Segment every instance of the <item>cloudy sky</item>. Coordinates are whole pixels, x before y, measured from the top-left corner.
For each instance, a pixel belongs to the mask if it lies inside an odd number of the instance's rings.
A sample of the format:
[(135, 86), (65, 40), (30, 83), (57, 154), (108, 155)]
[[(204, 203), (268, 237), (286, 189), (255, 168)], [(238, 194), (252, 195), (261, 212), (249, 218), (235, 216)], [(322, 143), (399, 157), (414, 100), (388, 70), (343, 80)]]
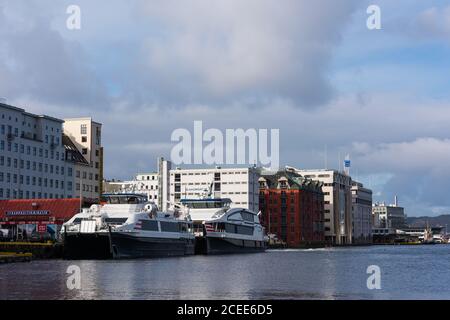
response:
[[(339, 159), (349, 152), (352, 160), (352, 176), (374, 190), (374, 201), (391, 202), (396, 193), (410, 216), (450, 213), (450, 12), (448, 1), (430, 0), (314, 0), (221, 0), (110, 1), (0, 0), (0, 95), (9, 103), (36, 113), (43, 113), (62, 118), (90, 115), (103, 124), (103, 143), (105, 147), (105, 173), (108, 178), (130, 179), (136, 172), (154, 170), (157, 156), (170, 156), (172, 131), (177, 128), (193, 129), (193, 120), (202, 120), (205, 128), (280, 128), (280, 164), (306, 168), (339, 167)], [(382, 30), (368, 30), (366, 9), (373, 3), (381, 8)], [(81, 30), (68, 30), (66, 8), (74, 3), (81, 8)]]

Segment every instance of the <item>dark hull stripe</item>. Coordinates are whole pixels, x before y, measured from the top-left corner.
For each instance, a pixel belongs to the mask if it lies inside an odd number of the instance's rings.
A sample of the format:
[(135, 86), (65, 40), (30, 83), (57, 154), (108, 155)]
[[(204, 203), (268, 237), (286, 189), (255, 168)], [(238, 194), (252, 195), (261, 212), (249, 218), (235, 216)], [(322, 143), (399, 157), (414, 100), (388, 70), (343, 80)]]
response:
[(211, 255), (220, 254), (243, 253), (251, 253), (262, 252), (266, 250), (265, 243), (264, 241), (245, 240), (231, 239), (226, 239), (207, 237), (206, 240), (206, 253)]
[(189, 255), (194, 254), (194, 239), (174, 239), (141, 237), (137, 237), (125, 234), (111, 233), (111, 242), (108, 234), (101, 235), (95, 234), (77, 234), (65, 235), (64, 246), (64, 259), (110, 259), (112, 258), (119, 259), (164, 257)]

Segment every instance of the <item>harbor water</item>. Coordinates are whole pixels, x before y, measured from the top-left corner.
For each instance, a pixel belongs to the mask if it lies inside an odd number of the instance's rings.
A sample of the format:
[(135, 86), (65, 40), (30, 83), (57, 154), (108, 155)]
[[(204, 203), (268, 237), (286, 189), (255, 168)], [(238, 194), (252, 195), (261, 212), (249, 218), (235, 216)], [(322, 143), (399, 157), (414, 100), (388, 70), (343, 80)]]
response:
[[(429, 246), (384, 246), (333, 248), (302, 250), (270, 250), (264, 253), (215, 256), (194, 256), (162, 259), (93, 261), (37, 260), (27, 263), (17, 263), (0, 265), (0, 299), (205, 299), (450, 299), (450, 245), (431, 245)], [(381, 289), (367, 289), (367, 279), (371, 276), (367, 272), (367, 268), (372, 265), (379, 266), (381, 273)], [(67, 286), (68, 275), (67, 270), (70, 265), (79, 266), (81, 288), (70, 290)]]

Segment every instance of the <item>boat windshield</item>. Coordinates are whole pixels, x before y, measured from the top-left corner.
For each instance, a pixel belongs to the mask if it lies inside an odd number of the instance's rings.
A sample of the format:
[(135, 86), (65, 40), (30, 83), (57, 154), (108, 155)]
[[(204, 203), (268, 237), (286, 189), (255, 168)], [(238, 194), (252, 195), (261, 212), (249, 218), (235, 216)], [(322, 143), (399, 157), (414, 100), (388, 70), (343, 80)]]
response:
[(229, 208), (231, 203), (232, 202), (228, 199), (221, 199), (215, 200), (217, 199), (209, 200), (184, 200), (183, 198), (182, 203), (183, 204), (190, 208), (195, 209), (200, 209), (221, 208)]
[(118, 194), (116, 195), (103, 195), (102, 198), (102, 203), (111, 204), (137, 204), (146, 202), (146, 198), (142, 196), (138, 195), (122, 195)]

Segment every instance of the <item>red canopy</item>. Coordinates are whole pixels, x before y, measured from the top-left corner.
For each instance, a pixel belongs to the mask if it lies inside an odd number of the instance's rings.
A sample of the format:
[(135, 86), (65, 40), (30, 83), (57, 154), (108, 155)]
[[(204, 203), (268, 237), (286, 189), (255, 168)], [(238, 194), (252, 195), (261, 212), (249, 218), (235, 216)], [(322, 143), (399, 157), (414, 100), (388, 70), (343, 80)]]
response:
[(73, 217), (76, 214), (80, 212), (80, 200), (75, 198), (73, 199), (37, 199), (15, 200), (0, 200), (0, 223), (42, 223), (49, 222), (57, 224), (61, 224)]

